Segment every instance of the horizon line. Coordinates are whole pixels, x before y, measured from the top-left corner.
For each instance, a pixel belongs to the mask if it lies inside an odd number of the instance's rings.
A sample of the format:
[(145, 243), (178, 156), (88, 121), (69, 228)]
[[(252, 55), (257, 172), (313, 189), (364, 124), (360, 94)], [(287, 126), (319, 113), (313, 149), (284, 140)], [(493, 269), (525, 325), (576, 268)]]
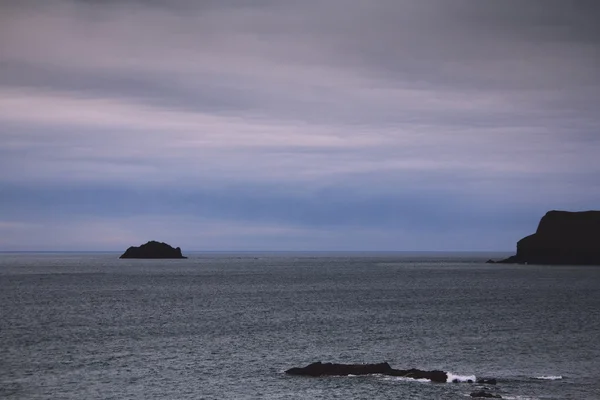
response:
[[(510, 253), (515, 251), (509, 250), (187, 250), (186, 253)], [(124, 250), (41, 250), (0, 250), (0, 254), (13, 253), (122, 253)]]

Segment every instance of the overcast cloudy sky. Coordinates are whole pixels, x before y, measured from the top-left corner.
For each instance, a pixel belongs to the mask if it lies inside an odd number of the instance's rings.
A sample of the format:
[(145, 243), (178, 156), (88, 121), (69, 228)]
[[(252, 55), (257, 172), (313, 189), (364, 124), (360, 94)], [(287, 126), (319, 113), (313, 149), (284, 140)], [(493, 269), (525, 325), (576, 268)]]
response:
[(583, 210), (600, 208), (600, 7), (598, 0), (425, 0), (314, 0), (52, 1), (0, 0), (0, 250), (119, 250), (154, 238), (190, 250), (513, 250), (517, 239), (534, 231), (541, 216), (549, 209)]

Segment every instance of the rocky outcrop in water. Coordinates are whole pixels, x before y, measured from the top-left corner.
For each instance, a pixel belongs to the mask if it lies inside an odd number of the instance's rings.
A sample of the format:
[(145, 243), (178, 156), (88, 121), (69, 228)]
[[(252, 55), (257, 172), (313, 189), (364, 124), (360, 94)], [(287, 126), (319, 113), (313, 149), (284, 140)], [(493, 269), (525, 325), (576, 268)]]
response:
[(502, 396), (497, 394), (495, 394), (481, 390), (481, 391), (472, 392), (470, 395), (471, 397), (480, 398), (502, 398)]
[(180, 247), (174, 248), (166, 243), (154, 241), (150, 241), (138, 247), (129, 247), (119, 258), (124, 259), (133, 258), (138, 259), (183, 259), (188, 258), (183, 256)]
[(445, 383), (448, 377), (446, 372), (437, 370), (431, 371), (426, 371), (415, 369), (403, 370), (393, 369), (387, 362), (375, 364), (339, 364), (315, 362), (305, 367), (296, 368), (292, 368), (286, 371), (287, 374), (317, 377), (320, 376), (338, 376), (357, 375), (380, 374), (392, 376), (405, 377), (415, 379), (427, 379), (436, 382)]
[(535, 233), (520, 240), (517, 244), (517, 254), (506, 259), (497, 262), (499, 263), (510, 263), (560, 265), (600, 265), (600, 211), (571, 212), (561, 211), (549, 211), (541, 220)]

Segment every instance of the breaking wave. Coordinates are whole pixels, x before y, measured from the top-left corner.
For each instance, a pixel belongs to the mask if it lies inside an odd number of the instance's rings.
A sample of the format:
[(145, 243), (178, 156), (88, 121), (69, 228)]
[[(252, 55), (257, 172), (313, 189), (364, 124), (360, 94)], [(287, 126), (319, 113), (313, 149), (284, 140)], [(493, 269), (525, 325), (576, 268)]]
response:
[(543, 380), (558, 380), (563, 379), (563, 377), (558, 375), (556, 376), (540, 376), (534, 377), (534, 379)]
[(447, 382), (451, 382), (455, 383), (462, 382), (476, 382), (476, 376), (474, 375), (457, 375), (450, 372), (446, 372), (447, 376)]
[(431, 382), (431, 380), (423, 378), (424, 379), (416, 379), (408, 377), (394, 376), (382, 376), (383, 381), (384, 380), (391, 381), (396, 381), (415, 382)]

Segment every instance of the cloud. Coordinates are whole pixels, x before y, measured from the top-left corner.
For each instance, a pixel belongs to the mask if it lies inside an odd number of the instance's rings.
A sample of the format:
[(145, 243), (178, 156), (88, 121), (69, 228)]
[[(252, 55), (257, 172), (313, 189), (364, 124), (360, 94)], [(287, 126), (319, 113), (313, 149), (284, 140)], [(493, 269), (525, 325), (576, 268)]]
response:
[[(424, 247), (400, 234), (407, 217), (415, 217), (410, 227), (421, 240), (468, 220), (468, 232), (475, 232), (490, 223), (507, 232), (525, 228), (514, 219), (508, 227), (500, 219), (484, 217), (499, 207), (504, 219), (513, 214), (534, 221), (548, 208), (594, 208), (599, 198), (600, 120), (595, 109), (600, 100), (600, 37), (595, 18), (599, 7), (591, 1), (506, 1), (483, 5), (477, 1), (393, 1), (351, 2), (338, 0), (297, 2), (187, 1), (137, 1), (103, 2), (61, 0), (51, 3), (31, 1), (0, 5), (0, 185), (5, 199), (0, 204), (0, 216), (15, 213), (26, 219), (10, 221), (27, 224), (28, 212), (44, 220), (60, 206), (56, 193), (63, 190), (74, 194), (62, 218), (80, 221), (124, 217), (121, 213), (135, 213), (134, 202), (124, 208), (107, 196), (135, 198), (135, 192), (156, 198), (157, 207), (143, 214), (151, 219), (166, 211), (174, 221), (179, 213), (189, 219), (211, 217), (198, 208), (181, 205), (194, 202), (213, 212), (215, 223), (262, 226), (310, 232), (311, 237), (347, 237), (348, 246), (376, 247), (380, 237), (369, 240), (361, 233), (378, 229), (397, 233), (396, 241)], [(490, 248), (479, 235), (465, 233), (464, 240), (475, 248)], [(281, 248), (284, 239), (259, 230), (269, 245)], [(324, 240), (323, 245), (342, 246), (340, 242)], [(36, 227), (41, 238), (49, 227)], [(351, 225), (356, 234), (341, 235)], [(189, 235), (196, 228), (184, 224)]]
[[(205, 251), (375, 251), (431, 251), (431, 243), (435, 242), (437, 251), (472, 251), (473, 237), (485, 232), (473, 227), (463, 227), (450, 234), (444, 231), (434, 233), (422, 230), (410, 230), (399, 227), (395, 228), (388, 227), (382, 228), (364, 227), (360, 229), (342, 230), (332, 227), (299, 226), (266, 222), (204, 219), (196, 216), (162, 217), (154, 215), (146, 215), (121, 218), (72, 218), (66, 221), (48, 218), (33, 225), (15, 227), (0, 225), (0, 233), (10, 233), (3, 240), (3, 251), (25, 251), (33, 249), (41, 251), (65, 251), (83, 249), (90, 251), (124, 251), (129, 245), (140, 244), (156, 238), (183, 248), (184, 252)], [(477, 242), (478, 250), (498, 251), (498, 236), (493, 239), (488, 237)], [(508, 230), (502, 233), (503, 242), (509, 242), (516, 231)], [(53, 235), (46, 235), (52, 229)]]

